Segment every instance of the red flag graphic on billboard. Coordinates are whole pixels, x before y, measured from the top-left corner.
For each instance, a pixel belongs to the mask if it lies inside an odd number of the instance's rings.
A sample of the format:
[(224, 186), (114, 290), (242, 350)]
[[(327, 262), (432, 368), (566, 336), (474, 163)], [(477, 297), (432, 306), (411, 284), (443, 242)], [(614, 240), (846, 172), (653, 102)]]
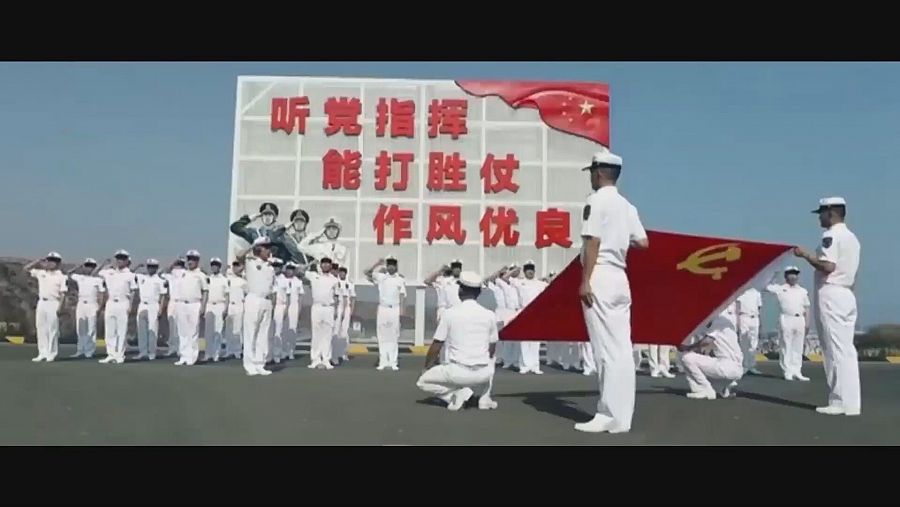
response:
[(551, 81), (457, 81), (457, 85), (472, 96), (483, 97), (491, 95), (499, 97), (513, 109), (524, 108), (537, 109), (542, 119), (547, 125), (560, 131), (586, 138), (609, 147), (609, 85), (600, 83)]
[[(629, 251), (627, 272), (632, 292), (632, 343), (679, 345), (727, 302), (778, 258), (790, 250), (791, 246), (652, 231), (648, 231), (650, 249)], [(580, 259), (576, 257), (540, 295), (500, 332), (500, 339), (514, 341), (587, 341), (588, 337), (584, 321), (582, 305), (578, 293), (582, 275)]]

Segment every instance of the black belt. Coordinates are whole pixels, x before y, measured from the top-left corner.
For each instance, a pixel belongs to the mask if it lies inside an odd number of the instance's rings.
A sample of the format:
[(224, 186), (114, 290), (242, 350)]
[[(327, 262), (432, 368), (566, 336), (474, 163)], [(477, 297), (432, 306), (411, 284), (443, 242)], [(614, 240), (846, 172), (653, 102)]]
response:
[(59, 302), (59, 300), (57, 299), (44, 298), (40, 298), (41, 301), (46, 301)]
[(400, 306), (398, 305), (392, 305), (380, 304), (380, 306), (388, 308), (394, 308)]
[(150, 301), (141, 301), (140, 304), (143, 305), (159, 305), (159, 303), (158, 302)]

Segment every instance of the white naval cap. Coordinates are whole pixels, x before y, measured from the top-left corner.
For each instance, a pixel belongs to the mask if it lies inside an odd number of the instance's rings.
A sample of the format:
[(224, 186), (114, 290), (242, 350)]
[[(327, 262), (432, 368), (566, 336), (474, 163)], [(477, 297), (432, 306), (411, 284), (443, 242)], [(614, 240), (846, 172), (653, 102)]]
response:
[(824, 209), (833, 206), (846, 206), (846, 200), (842, 197), (834, 196), (830, 197), (823, 198), (819, 200), (819, 207), (811, 212), (818, 213)]
[(95, 259), (88, 257), (83, 261), (83, 265), (89, 265), (87, 264), (97, 265), (97, 261)]
[(211, 265), (214, 264), (222, 265), (223, 263), (221, 259), (217, 257), (212, 257), (209, 262)]
[(145, 264), (148, 266), (157, 266), (159, 265), (159, 261), (157, 259), (153, 258), (150, 258), (146, 260)]
[(188, 251), (187, 251), (185, 255), (186, 258), (194, 257), (199, 259), (200, 255), (199, 251), (192, 249)]
[(397, 260), (398, 261), (396, 257), (392, 255), (389, 255), (385, 257), (385, 264), (397, 264)]
[(272, 257), (270, 261), (270, 264), (275, 265), (282, 265), (285, 263), (284, 262), (281, 258), (277, 257)]
[(299, 266), (297, 264), (292, 261), (289, 261), (285, 264), (285, 268), (288, 269), (295, 269)]
[(126, 257), (126, 258), (130, 257), (130, 255), (128, 251), (123, 249), (120, 249), (115, 252), (114, 257)]
[(61, 254), (57, 253), (59, 252), (52, 251), (46, 255), (45, 259), (63, 260), (62, 259)]
[(611, 166), (622, 167), (623, 161), (621, 157), (613, 153), (604, 147), (599, 151), (593, 154), (591, 165), (590, 165), (582, 169), (587, 170), (603, 166)]
[(517, 263), (515, 262), (513, 262), (507, 266), (507, 269), (512, 270), (513, 270), (519, 267)]
[(472, 288), (479, 288), (483, 285), (483, 280), (481, 276), (474, 272), (470, 271), (464, 271), (460, 273), (458, 281), (460, 285)]
[(535, 261), (531, 260), (527, 260), (523, 263), (523, 267), (525, 266), (529, 266), (534, 267), (535, 265)]
[(800, 271), (799, 267), (791, 265), (792, 266), (787, 266), (785, 269), (785, 273), (796, 272), (796, 273), (800, 273)]
[(259, 236), (253, 241), (252, 246), (267, 246), (271, 244), (271, 243), (270, 239), (266, 236)]

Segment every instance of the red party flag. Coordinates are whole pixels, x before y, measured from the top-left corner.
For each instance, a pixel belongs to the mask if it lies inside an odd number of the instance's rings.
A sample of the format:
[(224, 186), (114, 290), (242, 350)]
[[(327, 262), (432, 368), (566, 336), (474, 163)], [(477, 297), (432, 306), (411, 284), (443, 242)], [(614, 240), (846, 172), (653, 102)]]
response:
[(457, 81), (457, 85), (469, 94), (480, 97), (493, 95), (499, 97), (511, 107), (517, 109), (521, 107), (537, 109), (542, 119), (547, 125), (560, 131), (580, 136), (609, 147), (609, 116), (610, 112), (609, 85), (601, 83), (553, 81)]
[[(632, 343), (678, 345), (702, 326), (786, 253), (791, 250), (792, 246), (652, 231), (648, 231), (650, 248), (645, 250), (631, 249), (627, 259), (627, 270), (632, 296)], [(576, 257), (543, 292), (500, 332), (500, 340), (519, 341), (588, 341), (588, 336), (584, 321), (583, 306), (578, 295), (582, 274), (580, 258)]]

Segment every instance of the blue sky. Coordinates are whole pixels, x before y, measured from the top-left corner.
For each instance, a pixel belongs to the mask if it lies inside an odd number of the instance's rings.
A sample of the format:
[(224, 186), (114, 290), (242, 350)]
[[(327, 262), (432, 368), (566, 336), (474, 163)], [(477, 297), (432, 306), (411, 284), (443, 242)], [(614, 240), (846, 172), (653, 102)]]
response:
[(900, 273), (894, 260), (900, 250), (900, 227), (890, 225), (888, 204), (899, 195), (900, 65), (891, 63), (378, 63), (184, 63), (0, 63), (0, 210), (6, 227), (0, 255), (39, 256), (54, 248), (67, 258), (102, 257), (123, 246), (141, 258), (153, 256), (165, 259), (193, 247), (208, 256), (225, 254), (236, 79), (241, 74), (453, 79), (476, 78), (608, 81), (611, 85), (613, 150), (626, 159), (623, 192), (637, 205), (648, 228), (815, 246), (821, 233), (811, 210), (820, 196), (839, 194), (849, 199), (849, 223), (864, 247), (858, 291), (862, 323), (900, 322)]

